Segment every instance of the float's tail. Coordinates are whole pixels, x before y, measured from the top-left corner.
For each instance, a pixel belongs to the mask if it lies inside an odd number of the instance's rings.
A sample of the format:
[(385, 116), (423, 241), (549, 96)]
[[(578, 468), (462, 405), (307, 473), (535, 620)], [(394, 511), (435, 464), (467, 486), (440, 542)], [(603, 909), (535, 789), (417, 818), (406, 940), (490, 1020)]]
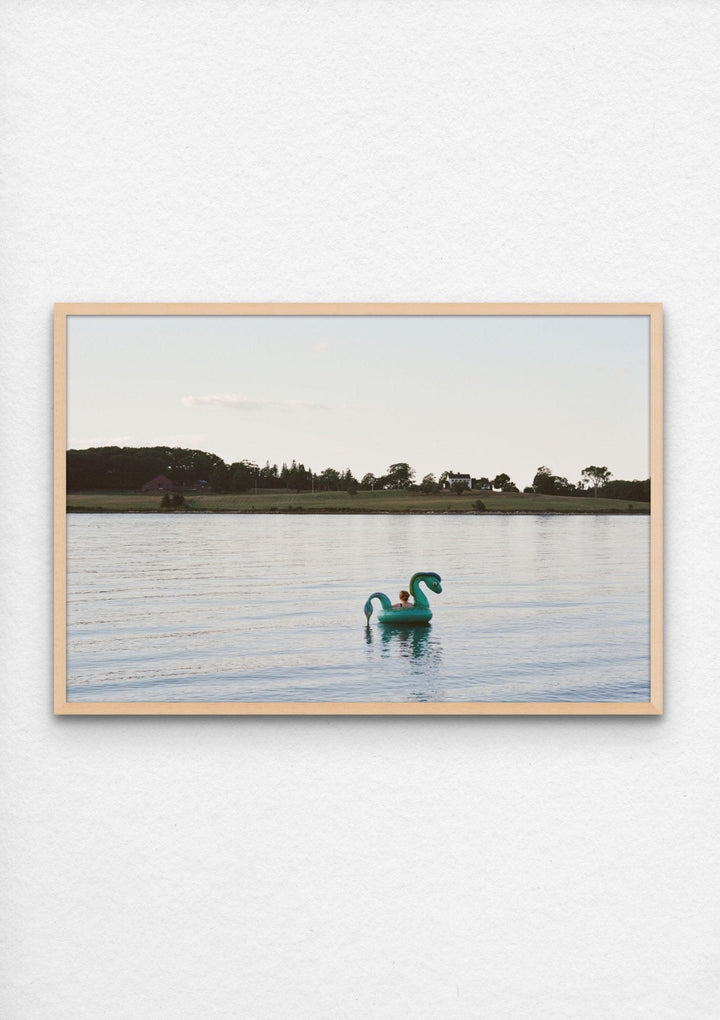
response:
[(383, 609), (387, 610), (391, 608), (391, 604), (388, 596), (381, 592), (375, 592), (369, 596), (364, 605), (364, 611), (368, 624), (373, 611), (372, 600), (376, 598), (380, 601)]

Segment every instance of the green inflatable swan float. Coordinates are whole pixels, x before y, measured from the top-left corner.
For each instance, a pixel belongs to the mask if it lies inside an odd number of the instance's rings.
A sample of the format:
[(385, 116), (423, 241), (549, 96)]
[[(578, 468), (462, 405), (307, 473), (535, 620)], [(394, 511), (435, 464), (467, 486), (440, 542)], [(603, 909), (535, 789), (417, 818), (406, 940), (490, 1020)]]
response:
[(394, 608), (386, 594), (380, 592), (376, 592), (370, 595), (365, 603), (364, 610), (368, 625), (373, 612), (372, 599), (378, 599), (382, 605), (378, 615), (379, 623), (404, 626), (410, 624), (428, 624), (433, 616), (426, 596), (419, 586), (423, 582), (428, 589), (436, 593), (442, 593), (441, 577), (436, 572), (418, 572), (412, 576), (409, 585), (409, 591), (415, 604), (406, 608)]

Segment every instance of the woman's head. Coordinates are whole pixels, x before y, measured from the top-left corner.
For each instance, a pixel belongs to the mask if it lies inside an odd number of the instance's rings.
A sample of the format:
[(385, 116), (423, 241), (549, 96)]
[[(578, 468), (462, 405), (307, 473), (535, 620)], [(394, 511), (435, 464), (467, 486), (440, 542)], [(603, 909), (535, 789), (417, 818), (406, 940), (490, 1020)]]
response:
[(409, 600), (410, 595), (408, 594), (410, 593), (404, 590), (399, 591), (399, 597), (401, 601), (405, 601)]

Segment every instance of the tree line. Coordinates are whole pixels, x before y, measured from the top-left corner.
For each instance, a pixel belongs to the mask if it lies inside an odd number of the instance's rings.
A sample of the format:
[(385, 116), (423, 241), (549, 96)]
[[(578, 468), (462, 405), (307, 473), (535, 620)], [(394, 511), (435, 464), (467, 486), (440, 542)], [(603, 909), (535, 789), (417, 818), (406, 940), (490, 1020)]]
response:
[[(110, 446), (67, 451), (67, 491), (100, 490), (128, 491), (140, 489), (152, 479), (164, 475), (179, 489), (194, 489), (202, 482), (218, 492), (242, 493), (255, 489), (307, 491), (411, 490), (429, 493), (449, 489), (460, 496), (469, 491), (467, 481), (453, 480), (454, 471), (444, 471), (437, 477), (431, 473), (416, 482), (416, 473), (407, 462), (392, 463), (383, 474), (366, 473), (359, 480), (349, 468), (342, 470), (329, 467), (317, 472), (294, 460), (290, 463), (260, 465), (248, 460), (227, 463), (217, 455), (197, 450), (163, 446), (138, 448)], [(588, 466), (575, 486), (543, 465), (537, 469), (532, 485), (522, 491), (550, 495), (599, 495), (615, 498), (650, 501), (650, 480), (614, 480), (606, 467)], [(473, 489), (518, 492), (518, 487), (506, 472), (490, 478), (485, 476), (471, 479)]]
[(547, 495), (587, 496), (589, 494), (596, 496), (600, 493), (606, 498), (625, 499), (646, 502), (650, 502), (650, 479), (640, 480), (632, 480), (612, 479), (612, 474), (606, 466), (590, 465), (582, 470), (580, 480), (574, 485), (565, 478), (554, 474), (548, 467), (543, 465), (538, 468), (531, 487), (525, 488), (525, 492), (531, 491)]
[(414, 473), (407, 463), (392, 463), (384, 475), (365, 474), (359, 481), (349, 468), (342, 470), (329, 467), (317, 473), (294, 459), (291, 463), (259, 465), (249, 460), (227, 463), (217, 455), (197, 450), (162, 446), (137, 448), (111, 446), (67, 451), (67, 489), (71, 491), (94, 490), (136, 491), (153, 478), (163, 475), (172, 481), (175, 487), (193, 489), (202, 481), (218, 492), (242, 493), (254, 488), (271, 489), (290, 489), (296, 491), (356, 491), (360, 489), (404, 489), (414, 486)]

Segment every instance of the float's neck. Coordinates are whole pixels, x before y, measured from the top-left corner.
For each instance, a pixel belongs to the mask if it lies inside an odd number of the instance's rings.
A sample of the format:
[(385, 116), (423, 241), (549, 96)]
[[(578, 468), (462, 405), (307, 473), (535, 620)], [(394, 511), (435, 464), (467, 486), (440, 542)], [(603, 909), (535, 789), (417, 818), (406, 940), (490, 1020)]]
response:
[(420, 587), (420, 582), (422, 579), (423, 574), (414, 574), (411, 579), (409, 585), (409, 589), (414, 601), (415, 606), (422, 608), (429, 608), (429, 603), (425, 594)]

